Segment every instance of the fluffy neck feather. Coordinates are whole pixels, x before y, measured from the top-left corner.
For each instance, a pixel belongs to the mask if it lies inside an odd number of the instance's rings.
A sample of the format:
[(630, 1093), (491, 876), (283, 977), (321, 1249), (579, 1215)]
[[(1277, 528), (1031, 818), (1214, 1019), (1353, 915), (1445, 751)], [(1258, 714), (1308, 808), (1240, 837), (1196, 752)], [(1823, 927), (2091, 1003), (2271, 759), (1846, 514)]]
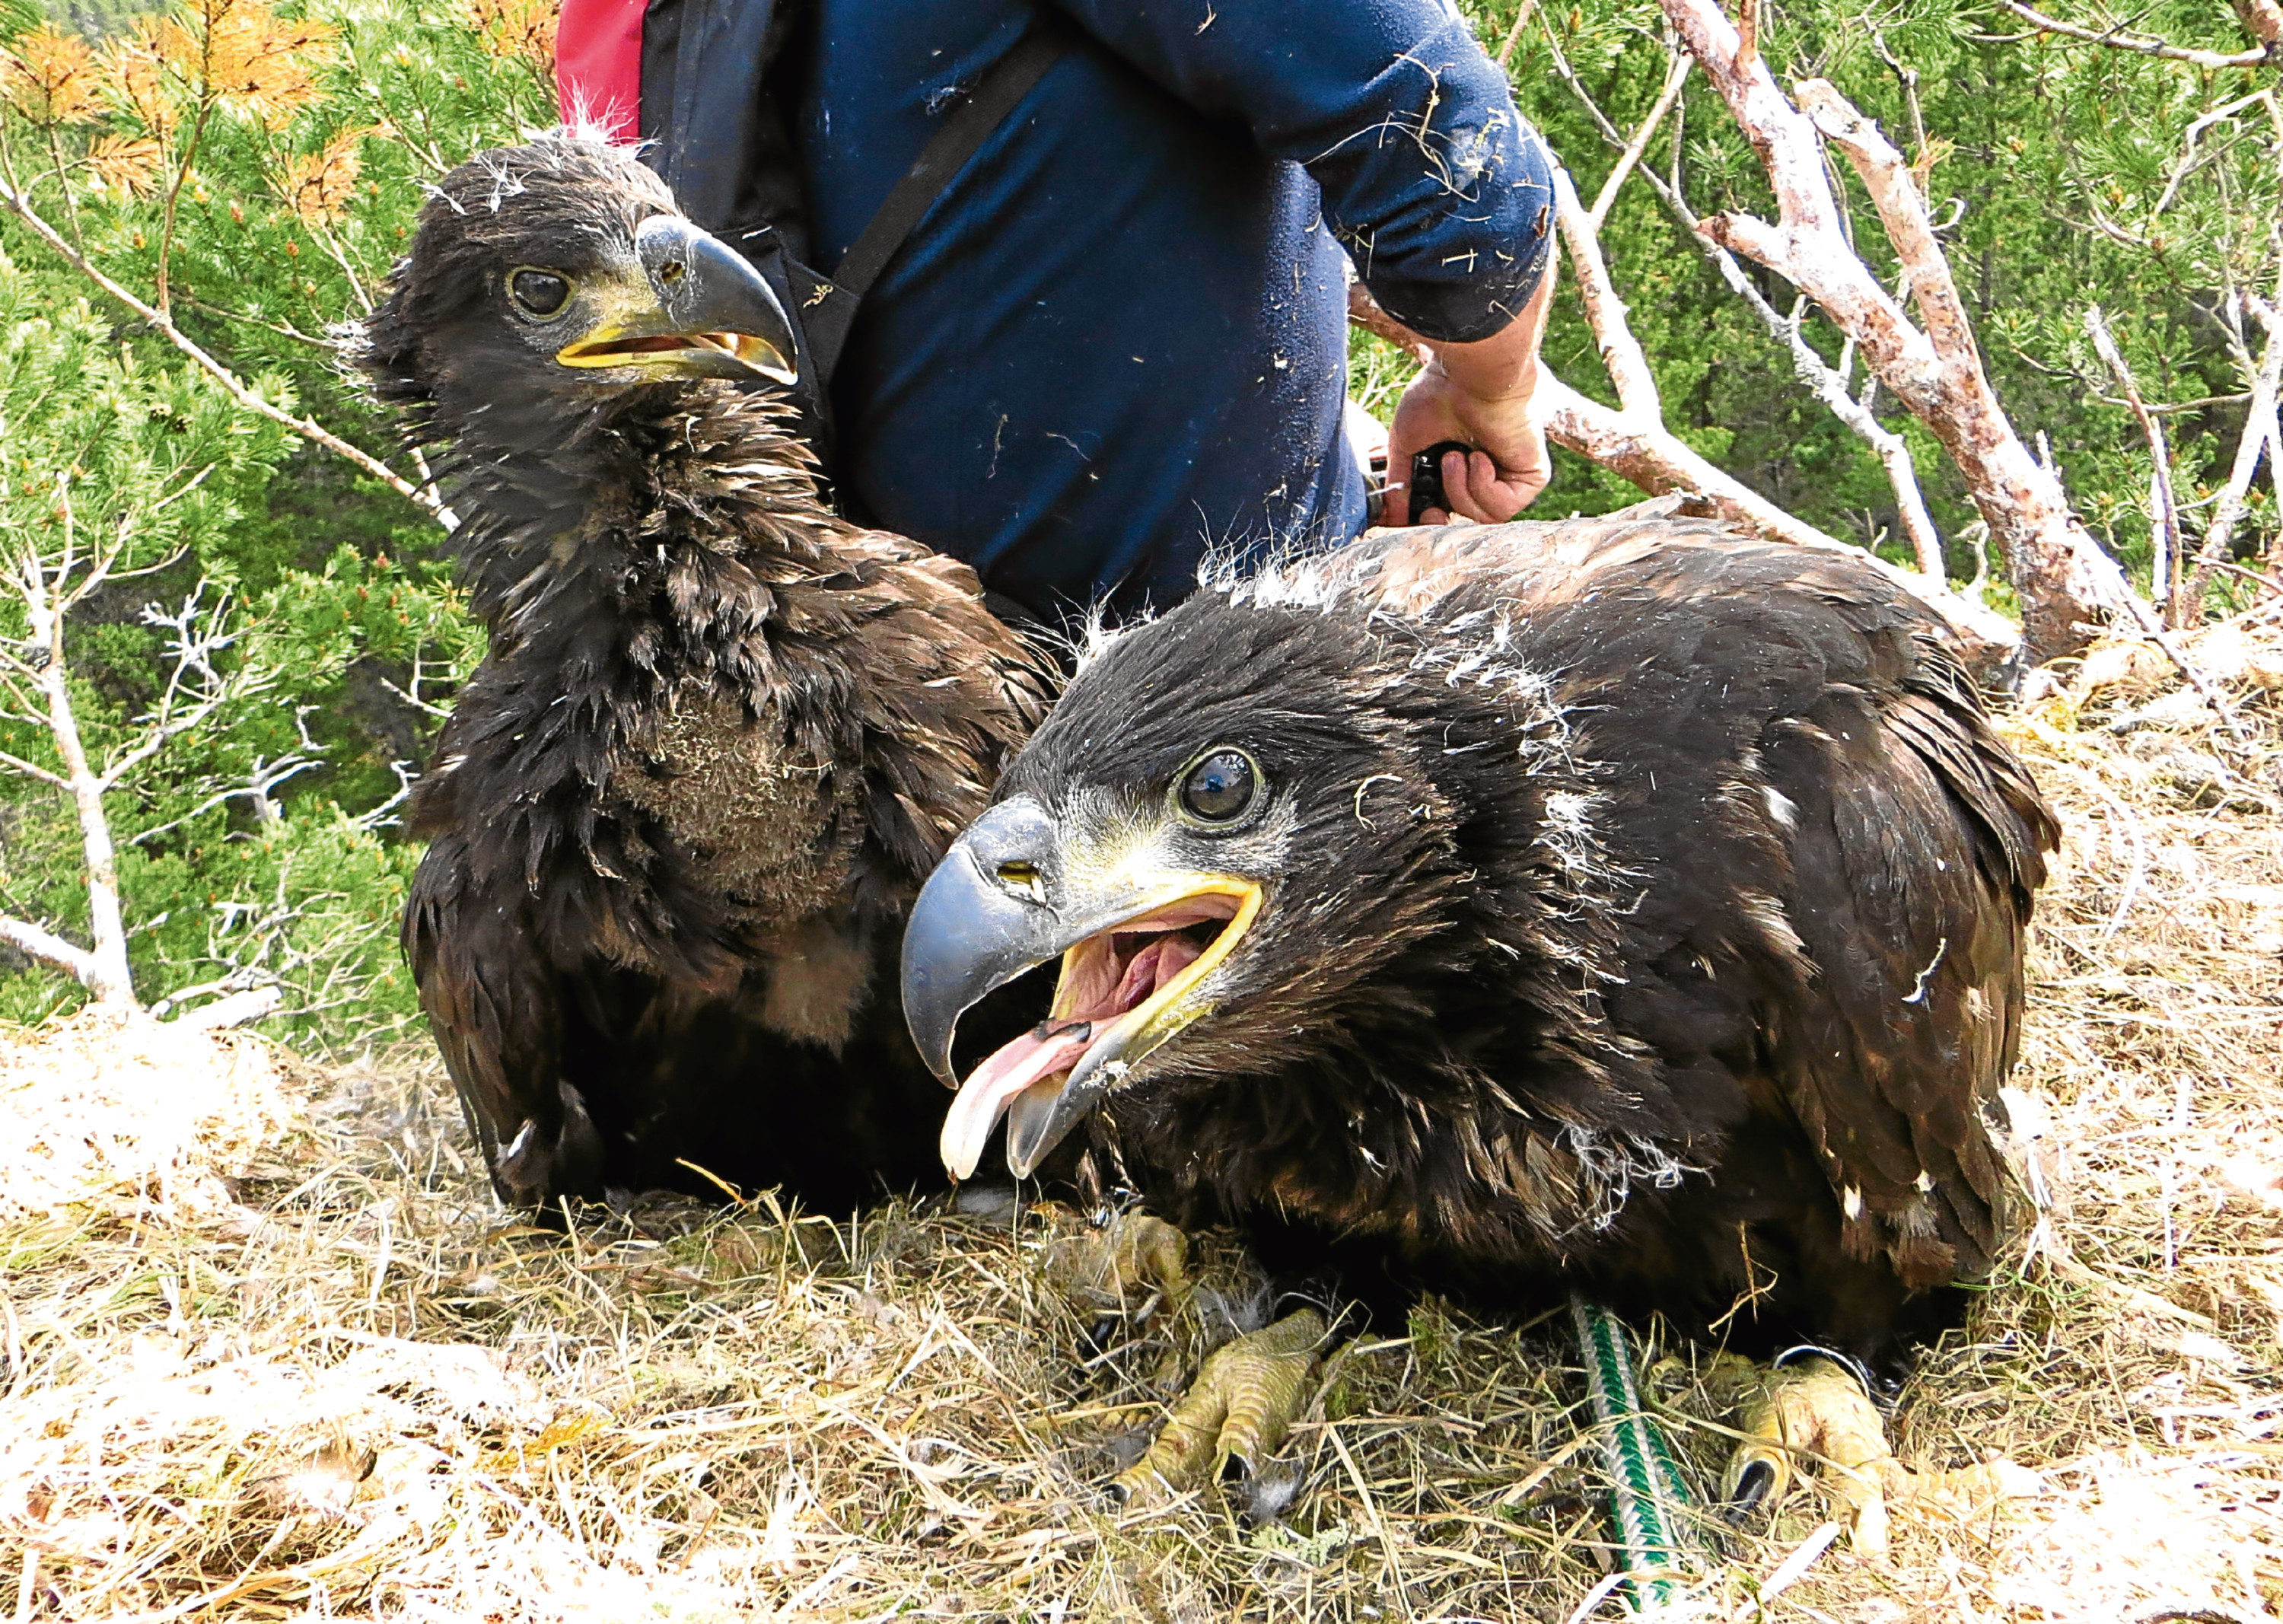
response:
[(639, 569), (692, 547), (737, 563), (764, 583), (780, 587), (830, 572), (833, 545), (854, 532), (822, 504), (816, 491), (814, 454), (789, 428), (791, 412), (775, 400), (718, 383), (654, 385), (573, 414), (519, 409), (515, 400), (496, 401), (455, 434), (439, 468), (466, 521), (456, 540), (475, 612), (496, 636), (568, 567), (589, 574)]

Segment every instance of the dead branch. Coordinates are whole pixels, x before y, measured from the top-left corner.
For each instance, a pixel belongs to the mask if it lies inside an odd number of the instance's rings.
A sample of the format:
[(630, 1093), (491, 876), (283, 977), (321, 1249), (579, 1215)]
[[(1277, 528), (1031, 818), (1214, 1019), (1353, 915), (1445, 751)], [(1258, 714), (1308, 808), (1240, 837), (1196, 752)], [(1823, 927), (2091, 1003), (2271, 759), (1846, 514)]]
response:
[(0, 939), (36, 960), (61, 971), (92, 988), (100, 972), (94, 955), (27, 921), (0, 915)]
[(2236, 8), (2247, 28), (2266, 42), (2261, 48), (2233, 53), (2178, 46), (2157, 37), (2118, 26), (2097, 30), (2053, 18), (2018, 0), (2000, 0), (2005, 8), (2038, 31), (2121, 50), (2209, 68), (2254, 67), (2283, 54), (2283, 8), (2273, 0), (2235, 0)]
[(175, 1017), (176, 1023), (185, 1027), (218, 1031), (241, 1027), (259, 1021), (276, 1012), (284, 1001), (284, 988), (273, 983), (223, 995)]
[(2232, 538), (2264, 451), (2272, 480), (2283, 481), (2283, 440), (2276, 437), (2279, 392), (2283, 392), (2283, 324), (2270, 324), (2244, 426), (2227, 480), (2217, 496), (2200, 549), (2182, 594), (2187, 615), (2201, 620), (2207, 583), (2214, 569), (2224, 565)]
[[(100, 1004), (138, 1008), (130, 977), (114, 839), (105, 798), (175, 739), (212, 718), (222, 707), (262, 692), (275, 675), (241, 661), (228, 669), (220, 662), (237, 639), (222, 624), (228, 597), (210, 608), (203, 603), (204, 582), (171, 613), (150, 606), (144, 621), (169, 631), (170, 669), (159, 698), (135, 722), (136, 731), (97, 768), (89, 755), (72, 697), (66, 631), (68, 611), (97, 588), (139, 572), (114, 570), (134, 531), (132, 517), (124, 518), (101, 545), (82, 552), (68, 476), (58, 476), (56, 504), (58, 540), (51, 557), (27, 541), (6, 584), (25, 610), (27, 636), (13, 648), (0, 647), (0, 678), (10, 691), (36, 696), (61, 771), (0, 751), (0, 768), (54, 786), (71, 797), (81, 836), (92, 946), (83, 950), (27, 921), (0, 919), (0, 939), (75, 977)], [(264, 792), (284, 777), (273, 765)]]
[(134, 720), (145, 730), (142, 738), (109, 760), (99, 778), (106, 792), (178, 737), (199, 727), (224, 706), (253, 697), (273, 685), (275, 674), (244, 666), (225, 673), (215, 662), (238, 639), (223, 628), (229, 600), (226, 592), (211, 610), (201, 603), (206, 582), (201, 581), (172, 615), (151, 605), (142, 613), (143, 623), (174, 634), (166, 649), (171, 660), (168, 676), (160, 697), (150, 710)]
[(1601, 252), (1596, 225), (1583, 211), (1568, 172), (1557, 167), (1554, 173), (1557, 226), (1574, 270), (1578, 294), (1605, 368), (1617, 392), (1622, 413), (1662, 424), (1661, 401), (1645, 355), (1629, 327), (1626, 308), (1617, 295)]
[[(2271, 451), (2268, 465), (2270, 480), (2279, 497), (2283, 497), (2283, 412), (2275, 395), (2270, 394), (2265, 402), (2265, 433)], [(2278, 303), (2271, 305), (2255, 295), (2245, 297), (2245, 306), (2268, 332), (2271, 343), (2283, 337), (2283, 293), (2279, 293)]]
[(2232, 119), (2254, 104), (2266, 106), (2272, 116), (2276, 109), (2272, 88), (2263, 88), (2199, 115), (2187, 125), (2182, 134), (2182, 153), (2150, 212), (2152, 217), (2162, 215), (2171, 205), (2186, 178), (2197, 168), (2198, 143), (2205, 130)]
[(2177, 589), (2182, 548), (2179, 512), (2168, 446), (2160, 424), (2149, 412), (2131, 369), (2115, 342), (2103, 313), (2097, 305), (2087, 309), (2084, 325), (2097, 355), (2116, 378), (2148, 445), (2152, 459), (2151, 513), (2154, 553), (2152, 566), (2152, 592), (2158, 608), (2175, 628), (2185, 623)]
[(1507, 68), (1523, 32), (1536, 9), (1538, 0), (1523, 0), (1514, 22), (1494, 59), (1501, 69)]
[(1625, 146), (1588, 213), (1590, 226), (1597, 233), (1624, 182), (1640, 157), (1663, 121), (1679, 97), (1695, 60), (1684, 52), (1671, 53), (1666, 77), (1659, 97), (1630, 142)]
[(1712, 513), (1768, 539), (1789, 544), (1862, 552), (1778, 507), (1703, 458), (1658, 423), (1648, 422), (1583, 395), (1547, 373), (1542, 373), (1539, 392), (1549, 439), (1617, 473), (1651, 496), (1678, 495), (1695, 498)]
[(1797, 314), (1787, 318), (1768, 304), (1733, 256), (1716, 244), (1707, 243), (1717, 265), (1733, 290), (1790, 355), (1796, 378), (1874, 451), (1888, 476), (1904, 533), (1910, 542), (1919, 571), (1939, 582), (1946, 577), (1944, 547), (1925, 504), (1906, 439), (1883, 426), (1865, 402), (1849, 394), (1843, 372), (1829, 365), (1806, 340)]
[(2246, 30), (2262, 42), (2271, 59), (2283, 56), (2283, 4), (2276, 0), (2233, 0), (2234, 7)]
[(389, 762), (390, 769), (398, 780), (398, 788), (386, 800), (349, 820), (358, 829), (370, 832), (398, 824), (397, 810), (409, 801), (418, 783), (418, 776), (409, 762), (401, 760)]
[(1655, 496), (1679, 495), (1707, 512), (1774, 542), (1848, 552), (1867, 562), (1936, 612), (1952, 628), (1961, 657), (1979, 675), (1988, 678), (2004, 673), (2021, 651), (2019, 630), (2006, 617), (1921, 574), (1897, 568), (1863, 549), (1829, 535), (1777, 506), (1703, 458), (1659, 423), (1646, 423), (1580, 394), (1543, 370), (1538, 393), (1549, 438)]
[(257, 756), (245, 785), (230, 786), (208, 795), (181, 816), (137, 832), (126, 844), (137, 847), (182, 827), (206, 812), (237, 800), (245, 800), (253, 806), (257, 823), (276, 823), (280, 814), (272, 792), (299, 775), (323, 765), (323, 760), (303, 755), (297, 750), (274, 760)]
[[(129, 971), (114, 847), (103, 800), (106, 786), (90, 765), (70, 695), (64, 631), (70, 574), (76, 559), (76, 527), (67, 477), (57, 480), (62, 565), (51, 578), (36, 549), (27, 545), (10, 583), (25, 607), (28, 635), (25, 643), (40, 652), (33, 679), (45, 702), (45, 722), (64, 769), (60, 775), (40, 769), (35, 776), (64, 788), (72, 798), (80, 828), (90, 905), (91, 950), (61, 960), (51, 953), (40, 956), (70, 971), (99, 1003), (136, 1008)], [(88, 573), (99, 574), (109, 560), (100, 552)], [(32, 952), (32, 938), (17, 933), (9, 938)]]
[[(1663, 0), (1664, 12), (1718, 90), (1760, 159), (1778, 199), (1777, 223), (1739, 212), (1706, 219), (1699, 228), (1718, 243), (1769, 266), (1825, 308), (1885, 387), (1931, 429), (1961, 471), (1971, 496), (2002, 547), (2013, 584), (2023, 603), (2025, 640), (2034, 659), (2044, 660), (2080, 648), (2104, 612), (2153, 625), (2154, 617), (2072, 514), (2057, 479), (2031, 457), (2004, 414), (1984, 372), (1966, 315), (1912, 173), (1899, 152), (1827, 82), (1810, 80), (1797, 87), (1797, 106), (1779, 90), (1763, 62), (1745, 57), (1736, 31), (1711, 0)], [(1925, 324), (1921, 330), (1849, 246), (1823, 157), (1822, 138), (1839, 148), (1865, 184), (1903, 265)]]
[[(1796, 377), (1851, 430), (1865, 440), (1881, 461), (1895, 496), (1899, 519), (1921, 572), (1939, 582), (1946, 570), (1942, 544), (1926, 506), (1906, 441), (1878, 422), (1867, 393), (1860, 401), (1848, 393), (1846, 367), (1833, 369), (1805, 339), (1797, 322), (1773, 309), (1728, 251), (1700, 230), (1696, 215), (1673, 182), (1642, 166), (1638, 172), (1676, 222), (1790, 357)], [(1549, 34), (1556, 72), (1611, 145), (1628, 145), (1572, 69)], [(1622, 169), (1604, 187), (1596, 210), (1610, 194)], [(1694, 62), (1682, 52), (1679, 61)]]
[[(2151, 415), (2159, 418), (2205, 411), (2216, 407), (2248, 404), (2254, 398), (2252, 392), (2244, 391), (2227, 394), (2208, 396), (2183, 402), (2147, 402), (2145, 407)], [(2094, 392), (2091, 397), (2110, 406), (2126, 407), (2130, 404), (2122, 396), (2113, 397)], [(2049, 376), (2071, 377), (2075, 374), (2062, 369), (2042, 368)]]
[(4, 180), (0, 180), (0, 202), (68, 265), (129, 309), (219, 384), (238, 404), (286, 428), (364, 471), (430, 512), (448, 531), (456, 522), (433, 490), (425, 490), (399, 475), (378, 459), (327, 430), (308, 417), (296, 417), (263, 398), (177, 327), (169, 316), (142, 300), (90, 261), (35, 209), (28, 197)]

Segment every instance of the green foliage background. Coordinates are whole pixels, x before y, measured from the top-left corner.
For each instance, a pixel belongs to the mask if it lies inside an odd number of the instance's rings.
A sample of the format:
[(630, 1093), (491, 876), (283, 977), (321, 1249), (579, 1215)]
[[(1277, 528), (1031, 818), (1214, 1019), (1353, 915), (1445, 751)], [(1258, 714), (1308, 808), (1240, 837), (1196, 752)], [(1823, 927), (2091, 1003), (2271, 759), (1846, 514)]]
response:
[[(82, 720), (96, 746), (124, 737), (163, 680), (165, 652), (142, 606), (227, 593), (241, 658), (279, 672), (275, 687), (178, 743), (113, 800), (138, 989), (147, 1000), (238, 972), (281, 976), (300, 1040), (332, 1050), (375, 1041), (413, 1015), (393, 926), (415, 854), (388, 809), (480, 645), (452, 585), (433, 519), (377, 480), (245, 409), (4, 211), (0, 215), (0, 527), (53, 545), (59, 473), (83, 522), (136, 517), (132, 563), (155, 572), (99, 594), (70, 631)], [(2221, 312), (2232, 289), (2275, 291), (2283, 216), (2272, 103), (2241, 105), (2184, 143), (2194, 120), (2278, 82), (2274, 68), (2215, 72), (2021, 34), (1992, 6), (1924, 0), (1873, 10), (1835, 0), (1769, 4), (1763, 47), (1782, 78), (1829, 76), (1921, 163), (1997, 386), (2025, 437), (2044, 433), (2094, 532), (2145, 572), (2148, 453), (2081, 336), (2085, 309), (2102, 304), (2151, 398), (2180, 402), (2240, 393), (2247, 361)], [(465, 154), (551, 119), (539, 0), (288, 0), (271, 20), (324, 25), (310, 83), (277, 98), (216, 101), (166, 223), (169, 168), (136, 177), (131, 156), (101, 145), (152, 133), (115, 95), (57, 123), (19, 91), (0, 114), (6, 177), (95, 264), (149, 299), (163, 241), (176, 320), (260, 394), (381, 455), (391, 440), (341, 369), (328, 331), (362, 310), (401, 245), (426, 182)], [(1902, 554), (1877, 460), (1792, 379), (1788, 361), (1644, 186), (1624, 189), (1604, 226), (1604, 248), (1678, 432), (1698, 450), (1812, 523)], [(1540, 7), (1516, 30), (1517, 0), (1467, 0), (1492, 48), (1509, 39), (1518, 99), (1593, 198), (1616, 156), (1554, 66), (1557, 49), (1611, 121), (1630, 132), (1656, 97), (1665, 65), (1656, 6), (1608, 0)], [(0, 779), (0, 908), (85, 940), (77, 830), (59, 796), (19, 777)], [(1770, 208), (1757, 163), (1700, 76), (1645, 160), (1679, 182), (1696, 211)], [(2217, 486), (2242, 428), (2243, 407), (2222, 402), (2168, 417), (2188, 502)], [(1887, 403), (1881, 416), (1909, 435), (1956, 576), (1976, 573), (1971, 507), (1930, 439)], [(50, 0), (51, 24), (104, 46), (142, 39), (152, 15), (131, 0)], [(2162, 1), (2132, 20), (2184, 43), (2241, 49), (2225, 7)], [(1564, 453), (1544, 511), (1599, 511), (1637, 499), (1622, 481)], [(34, 1019), (77, 1000), (77, 990), (47, 971), (0, 960), (0, 1016)], [(1591, 333), (1565, 298), (1547, 351), (1573, 386), (1609, 399)], [(1384, 345), (1357, 340), (1358, 391), (1384, 416), (1406, 365)], [(302, 727), (320, 755), (266, 800), (224, 793), (299, 747)], [(2238, 552), (2271, 549), (2279, 522), (2271, 485), (2256, 496)], [(1891, 286), (1896, 268), (1851, 176), (1858, 245)], [(20, 50), (43, 19), (27, 0), (0, 0), (0, 39)], [(51, 763), (40, 730), (0, 727), (0, 750)], [(254, 0), (177, 0), (176, 20), (240, 9)], [(1812, 311), (1804, 331), (1835, 360), (1838, 335)], [(1763, 293), (1788, 310), (1790, 290), (1763, 276)]]
[[(393, 827), (400, 766), (417, 769), (453, 685), (479, 653), (431, 517), (376, 480), (245, 409), (171, 346), (91, 286), (12, 215), (0, 212), (0, 524), (11, 538), (52, 533), (55, 473), (66, 468), (81, 514), (148, 513), (170, 480), (203, 472), (194, 494), (145, 525), (125, 565), (164, 567), (100, 592), (70, 628), (75, 698), (91, 753), (125, 735), (151, 703), (166, 670), (160, 637), (140, 621), (144, 603), (174, 605), (202, 579), (231, 596), (243, 658), (282, 673), (273, 690), (182, 739), (111, 801), (137, 990), (149, 1001), (241, 970), (284, 980), (292, 1036), (331, 1050), (386, 1038), (417, 1007), (395, 945), (395, 920), (417, 854)], [(544, 68), (448, 0), (281, 7), (333, 28), (309, 94), (282, 110), (217, 108), (181, 188), (169, 271), (176, 321), (267, 399), (383, 456), (392, 437), (343, 370), (331, 330), (362, 311), (401, 249), (427, 182), (469, 152), (552, 121)], [(108, 183), (82, 160), (103, 137), (144, 134), (143, 123), (112, 102), (89, 121), (46, 130), (13, 106), (4, 114), (9, 180), (106, 273), (148, 299), (163, 224), (165, 171), (134, 189)], [(62, 795), (18, 777), (0, 782), (0, 907), (86, 940), (78, 830)], [(0, 977), (0, 1017), (30, 1020), (78, 1002), (76, 987), (21, 962)], [(213, 799), (300, 745), (298, 727), (319, 747), (318, 761), (259, 806), (252, 796)], [(146, 11), (108, 4), (57, 13), (100, 44), (129, 37)], [(39, 729), (1, 729), (0, 747), (52, 766), (52, 747)], [(294, 205), (313, 168), (347, 194), (337, 207)]]
[[(2148, 400), (2176, 403), (2246, 391), (2249, 375), (2218, 309), (2233, 289), (2276, 297), (2283, 248), (2283, 139), (2271, 103), (2245, 106), (2205, 131), (2184, 167), (2186, 131), (2200, 116), (2253, 92), (2279, 93), (2276, 66), (2218, 71), (2030, 35), (1998, 6), (1952, 0), (1892, 0), (1884, 5), (1779, 0), (1762, 5), (1762, 48), (1780, 84), (1827, 77), (1925, 170), (1930, 204), (1999, 394), (2025, 441), (2045, 433), (2070, 494), (2092, 527), (2145, 580), (2150, 551), (2147, 444), (2083, 333), (2086, 309), (2103, 306)], [(1656, 376), (1669, 422), (1694, 449), (1811, 523), (1906, 561), (1885, 476), (1870, 451), (1793, 379), (1788, 359), (1646, 187), (1634, 181), (1620, 192), (1602, 230), (1605, 255)], [(1603, 113), (1630, 137), (1663, 87), (1663, 18), (1655, 4), (1562, 5), (1539, 5), (1515, 38), (1509, 66), (1521, 110), (1545, 133), (1590, 202), (1617, 157), (1554, 65), (1556, 44)], [(1643, 157), (1662, 174), (1680, 173), (1682, 194), (1700, 216), (1738, 208), (1773, 218), (1773, 201), (1757, 159), (1702, 74), (1690, 75), (1677, 121), (1669, 119)], [(2123, 14), (2082, 4), (2048, 9), (2091, 27), (2122, 20), (2183, 45), (2239, 52), (2248, 43), (2225, 5), (2160, 1)], [(2246, 412), (2240, 403), (2166, 418), (2186, 504), (2224, 483)], [(1971, 544), (1958, 538), (1975, 518), (1955, 472), (1926, 433), (1887, 398), (1881, 420), (1906, 435), (1956, 577), (1975, 573)], [(1547, 353), (1572, 386), (1614, 402), (1576, 301), (1564, 300)], [(1561, 452), (1553, 511), (1602, 511), (1639, 498), (1623, 480)], [(1859, 253), (1892, 289), (1897, 270), (1862, 186), (1835, 154)], [(1464, 0), (1481, 36), (1496, 46), (1509, 37), (1521, 0)], [(2250, 557), (2279, 527), (2272, 484), (2267, 482), (2237, 543)], [(1805, 332), (1827, 360), (1842, 354), (1837, 331), (1811, 312)], [(1792, 308), (1789, 286), (1760, 272), (1760, 290), (1780, 311)], [(1913, 119), (1905, 78), (1914, 77), (1920, 121)]]

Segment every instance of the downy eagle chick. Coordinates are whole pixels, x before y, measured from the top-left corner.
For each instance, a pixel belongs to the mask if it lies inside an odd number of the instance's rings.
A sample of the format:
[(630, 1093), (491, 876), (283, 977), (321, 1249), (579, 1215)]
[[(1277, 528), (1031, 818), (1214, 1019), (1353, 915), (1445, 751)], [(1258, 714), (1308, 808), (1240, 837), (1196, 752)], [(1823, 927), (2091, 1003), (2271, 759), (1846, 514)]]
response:
[(363, 331), (360, 360), (412, 447), (426, 447), (461, 524), (454, 543), (490, 650), (463, 691), (413, 801), (412, 829), (431, 842), (412, 887), (402, 933), (423, 1004), (502, 1198), (526, 1206), (620, 1187), (714, 1188), (699, 1171), (838, 1204), (928, 1172), (930, 1082), (895, 1015), (894, 951), (917, 886), (1041, 711), (1040, 668), (984, 605), (972, 572), (916, 543), (845, 523), (819, 500), (813, 462), (771, 386), (790, 379), (793, 336), (769, 285), (734, 251), (694, 226), (630, 150), (562, 133), (482, 153), (444, 176), (420, 213), (409, 253)]
[(920, 1050), (948, 1081), (954, 1023), (967, 1008), (1032, 966), (1061, 960), (1051, 1019), (973, 1068), (943, 1127), (945, 1161), (965, 1176), (1002, 1115), (1018, 1175), (1083, 1126), (1157, 1210), (1180, 1221), (1247, 1224), (1283, 1268), (1329, 1262), (1348, 1282), (1442, 1289), (1489, 1309), (1531, 1310), (1572, 1292), (1764, 1352), (1806, 1339), (1876, 1365), (1957, 1317), (1960, 1284), (1987, 1273), (2008, 1227), (2000, 1087), (2015, 1058), (2024, 993), (2024, 935), (2056, 825), (1925, 608), (1859, 557), (1763, 543), (1655, 505), (1597, 519), (1383, 533), (1336, 553), (1221, 584), (1095, 651), (928, 883), (906, 935), (904, 1004)]

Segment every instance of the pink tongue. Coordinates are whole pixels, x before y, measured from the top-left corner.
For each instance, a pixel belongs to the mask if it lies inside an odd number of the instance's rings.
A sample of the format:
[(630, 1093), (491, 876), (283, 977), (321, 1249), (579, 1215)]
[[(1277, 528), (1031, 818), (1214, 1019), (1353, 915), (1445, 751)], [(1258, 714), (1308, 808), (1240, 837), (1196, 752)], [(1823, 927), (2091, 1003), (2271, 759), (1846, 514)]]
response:
[(939, 1141), (943, 1163), (956, 1179), (970, 1177), (992, 1131), (1014, 1098), (1042, 1080), (1069, 1070), (1083, 1054), (1094, 1031), (1091, 1024), (1081, 1020), (1042, 1036), (1036, 1031), (1025, 1035), (993, 1054), (970, 1075), (947, 1113)]
[(1043, 1036), (1035, 1030), (993, 1053), (970, 1076), (947, 1115), (939, 1143), (943, 1162), (956, 1179), (970, 1177), (993, 1128), (1016, 1098), (1035, 1087), (1050, 1092), (1060, 1086), (1052, 1080), (1077, 1065), (1098, 1028), (1133, 1011), (1197, 958), (1202, 949), (1182, 935), (1166, 932), (1139, 949), (1128, 964), (1115, 993), (1092, 1020), (1073, 1020)]

